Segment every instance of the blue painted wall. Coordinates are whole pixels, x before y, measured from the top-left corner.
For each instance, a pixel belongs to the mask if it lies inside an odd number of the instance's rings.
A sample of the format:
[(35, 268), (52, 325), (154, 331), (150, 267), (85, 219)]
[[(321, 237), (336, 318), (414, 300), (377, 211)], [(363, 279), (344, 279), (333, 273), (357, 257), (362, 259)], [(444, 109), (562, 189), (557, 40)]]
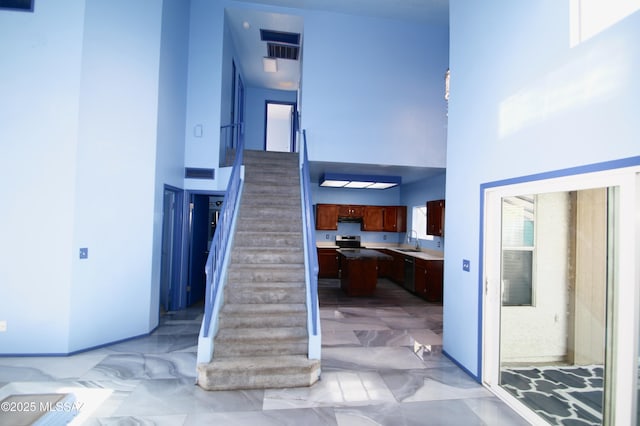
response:
[[(573, 48), (569, 47), (569, 3), (550, 0), (534, 2), (477, 2), (469, 0), (450, 0), (451, 88), (448, 131), (446, 188), (446, 237), (444, 299), (444, 349), (473, 374), (479, 374), (478, 352), (481, 342), (478, 328), (480, 311), (478, 266), (480, 222), (479, 186), (485, 182), (640, 155), (640, 126), (637, 117), (640, 106), (640, 81), (637, 77), (640, 67), (640, 13), (636, 13), (591, 39)], [(471, 272), (461, 271), (462, 259), (471, 259)]]
[[(180, 10), (184, 2), (132, 4), (123, 0), (104, 2), (67, 1), (38, 3), (33, 13), (0, 13), (0, 52), (9, 59), (0, 71), (1, 92), (14, 102), (1, 104), (2, 169), (5, 177), (14, 179), (2, 187), (4, 199), (11, 201), (11, 207), (3, 209), (0, 224), (2, 234), (0, 280), (4, 296), (0, 299), (0, 320), (7, 320), (7, 331), (0, 334), (0, 353), (66, 353), (149, 332), (158, 323), (158, 259), (153, 257), (161, 221), (160, 189), (165, 181), (180, 187), (183, 162), (186, 70), (184, 50), (189, 16)], [(88, 259), (79, 260), (79, 247), (88, 247)]]
[(152, 303), (152, 257), (158, 121), (159, 73), (162, 6), (158, 4), (129, 3), (124, 0), (110, 2), (87, 2), (85, 8), (80, 87), (80, 107), (75, 189), (74, 224), (74, 247), (89, 247), (89, 258), (81, 261), (75, 254), (69, 259), (73, 264), (69, 317), (69, 350), (76, 350), (148, 332), (157, 322), (158, 310)]
[(66, 352), (69, 344), (69, 319), (71, 278), (77, 253), (74, 243), (74, 215), (78, 126), (80, 82), (84, 23), (84, 0), (63, 0), (59, 2), (41, 2), (33, 13), (2, 11), (0, 15), (0, 55), (3, 59), (0, 69), (0, 118), (0, 172), (3, 178), (0, 193), (3, 202), (0, 211), (0, 290), (0, 320), (7, 321), (7, 331), (0, 334), (0, 352)]
[(310, 160), (444, 167), (446, 155), (446, 115), (444, 95), (444, 78), (448, 65), (448, 28), (381, 19), (317, 12), (304, 12), (304, 47), (302, 105), (302, 126), (307, 129)]
[(297, 102), (297, 91), (287, 91), (266, 89), (251, 87), (246, 87), (246, 93), (245, 116), (245, 149), (264, 150), (265, 142), (265, 101)]

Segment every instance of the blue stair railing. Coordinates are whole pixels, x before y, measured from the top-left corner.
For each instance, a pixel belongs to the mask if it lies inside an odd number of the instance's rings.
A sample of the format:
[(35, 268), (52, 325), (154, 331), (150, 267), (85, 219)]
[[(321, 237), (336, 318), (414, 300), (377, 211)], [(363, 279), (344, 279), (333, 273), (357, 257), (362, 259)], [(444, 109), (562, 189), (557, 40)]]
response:
[(318, 263), (315, 234), (315, 224), (313, 207), (311, 199), (310, 184), (310, 177), (307, 147), (306, 131), (302, 129), (302, 134), (303, 138), (302, 142), (300, 159), (301, 167), (301, 187), (304, 235), (304, 252), (306, 260), (307, 314), (309, 341), (308, 357), (311, 359), (321, 359), (321, 336), (318, 295)]
[(243, 180), (243, 142), (241, 137), (237, 145), (231, 173), (225, 194), (222, 208), (213, 238), (205, 267), (206, 279), (205, 309), (203, 322), (201, 327), (198, 348), (197, 363), (207, 363), (211, 361), (213, 354), (213, 340), (217, 331), (218, 314), (223, 302), (223, 287), (226, 280), (227, 267), (229, 260), (229, 250), (231, 246), (237, 213), (241, 195)]

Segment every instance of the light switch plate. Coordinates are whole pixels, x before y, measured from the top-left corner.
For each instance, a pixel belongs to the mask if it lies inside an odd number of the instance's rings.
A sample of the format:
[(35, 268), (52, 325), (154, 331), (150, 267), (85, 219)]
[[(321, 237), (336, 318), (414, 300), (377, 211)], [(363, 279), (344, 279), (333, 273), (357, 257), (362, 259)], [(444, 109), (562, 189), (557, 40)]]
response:
[(79, 253), (79, 258), (82, 259), (87, 259), (88, 257), (88, 248), (80, 248)]

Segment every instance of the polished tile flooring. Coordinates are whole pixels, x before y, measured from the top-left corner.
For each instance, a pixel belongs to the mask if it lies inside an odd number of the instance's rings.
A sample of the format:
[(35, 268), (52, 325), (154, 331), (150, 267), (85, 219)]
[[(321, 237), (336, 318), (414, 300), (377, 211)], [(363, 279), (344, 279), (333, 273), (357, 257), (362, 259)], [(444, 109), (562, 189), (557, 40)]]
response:
[(76, 396), (80, 410), (72, 424), (101, 425), (336, 425), (344, 426), (385, 425), (523, 425), (528, 424), (508, 407), (442, 355), (442, 306), (426, 303), (390, 282), (381, 279), (374, 297), (350, 298), (343, 295), (336, 280), (321, 280), (319, 287), (322, 324), (323, 352), (321, 381), (309, 388), (206, 392), (195, 385), (196, 344), (202, 316), (202, 306), (162, 315), (159, 327), (151, 335), (66, 357), (0, 357), (0, 400), (13, 394), (69, 392)]

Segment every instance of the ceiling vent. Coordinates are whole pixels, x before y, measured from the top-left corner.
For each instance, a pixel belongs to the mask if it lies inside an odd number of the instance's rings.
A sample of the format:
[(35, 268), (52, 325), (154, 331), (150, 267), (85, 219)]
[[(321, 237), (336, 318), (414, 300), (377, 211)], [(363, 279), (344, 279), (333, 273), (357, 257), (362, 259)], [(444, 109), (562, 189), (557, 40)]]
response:
[(267, 43), (267, 57), (294, 60), (298, 60), (300, 48), (300, 34), (287, 32), (276, 31), (261, 29), (260, 32), (261, 36), (261, 40)]
[(267, 43), (268, 57), (273, 58), (287, 59), (294, 60), (298, 60), (299, 52), (299, 46), (294, 46), (281, 44), (271, 43)]

